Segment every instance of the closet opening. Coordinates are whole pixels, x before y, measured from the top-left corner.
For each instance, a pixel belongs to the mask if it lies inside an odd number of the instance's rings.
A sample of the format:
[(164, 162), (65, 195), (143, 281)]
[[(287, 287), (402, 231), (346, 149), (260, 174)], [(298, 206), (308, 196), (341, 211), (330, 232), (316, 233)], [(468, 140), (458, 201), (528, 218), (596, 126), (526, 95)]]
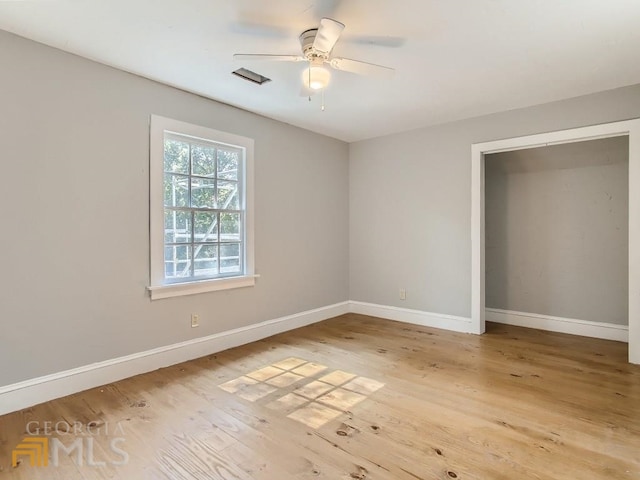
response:
[(626, 121), (472, 145), (472, 322), (475, 333), (484, 333), (486, 320), (528, 327), (629, 342), (629, 362), (640, 363), (640, 120)]

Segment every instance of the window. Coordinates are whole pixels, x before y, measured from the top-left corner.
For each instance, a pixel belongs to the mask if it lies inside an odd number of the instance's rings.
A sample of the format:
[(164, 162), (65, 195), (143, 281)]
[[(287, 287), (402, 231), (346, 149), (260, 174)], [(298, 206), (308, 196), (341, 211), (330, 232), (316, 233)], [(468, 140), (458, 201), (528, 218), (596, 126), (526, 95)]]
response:
[(254, 285), (255, 280), (253, 269), (252, 176), (253, 140), (203, 127), (152, 115), (150, 139), (150, 189), (151, 299)]

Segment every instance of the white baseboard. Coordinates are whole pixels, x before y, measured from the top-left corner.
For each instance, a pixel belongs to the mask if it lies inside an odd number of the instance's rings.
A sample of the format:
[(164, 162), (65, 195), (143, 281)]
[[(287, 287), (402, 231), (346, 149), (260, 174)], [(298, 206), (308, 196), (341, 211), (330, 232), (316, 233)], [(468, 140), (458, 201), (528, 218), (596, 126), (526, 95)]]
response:
[(485, 308), (485, 319), (488, 321), (543, 330), (618, 341), (624, 342), (628, 342), (628, 326), (551, 316), (490, 308)]
[(349, 301), (295, 314), (224, 332), (88, 365), (0, 387), (0, 415), (20, 410), (41, 403), (126, 378), (211, 354), (266, 338), (270, 336), (338, 316), (349, 312)]
[(361, 314), (413, 324), (465, 333), (474, 333), (472, 327), (470, 318), (434, 313), (398, 307), (375, 304), (356, 301), (350, 301), (350, 311), (353, 313)]
[[(308, 325), (350, 312), (430, 327), (466, 333), (474, 333), (470, 318), (356, 301), (347, 301), (336, 304), (291, 315), (220, 333), (84, 366), (0, 387), (0, 415), (23, 409), (44, 402), (168, 366), (183, 362), (263, 339), (273, 335)], [(486, 320), (495, 322), (572, 334), (628, 342), (628, 330), (626, 326), (495, 309), (486, 309)]]

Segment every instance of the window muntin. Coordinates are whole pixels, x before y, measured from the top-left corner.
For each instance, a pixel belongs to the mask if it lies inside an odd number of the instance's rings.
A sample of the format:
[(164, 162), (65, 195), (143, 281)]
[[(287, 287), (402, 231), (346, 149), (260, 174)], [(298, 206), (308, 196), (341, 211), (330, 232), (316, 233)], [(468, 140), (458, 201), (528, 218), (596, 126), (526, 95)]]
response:
[(191, 281), (240, 275), (244, 273), (244, 195), (242, 182), (245, 153), (243, 148), (195, 138), (170, 132), (164, 132), (164, 236), (165, 240), (164, 259), (164, 278), (167, 283)]

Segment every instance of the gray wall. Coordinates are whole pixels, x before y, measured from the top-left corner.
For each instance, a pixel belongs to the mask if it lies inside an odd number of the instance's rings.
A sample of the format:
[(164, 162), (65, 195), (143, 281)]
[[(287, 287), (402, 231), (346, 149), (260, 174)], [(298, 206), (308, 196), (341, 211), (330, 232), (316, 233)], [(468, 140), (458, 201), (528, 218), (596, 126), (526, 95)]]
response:
[[(354, 300), (416, 309), (430, 312), (471, 317), (471, 144), (475, 143), (640, 117), (640, 85), (628, 87), (577, 98), (450, 123), (350, 144), (350, 298)], [(398, 287), (407, 288), (407, 300), (401, 301), (398, 296)]]
[[(348, 300), (348, 146), (343, 143), (140, 78), (0, 31), (0, 74), (1, 216), (2, 287), (0, 291), (0, 386), (26, 379)], [(256, 271), (261, 274), (255, 287), (150, 302), (145, 288), (149, 283), (148, 124), (151, 113), (255, 138), (255, 209)], [(200, 313), (200, 328), (190, 329), (190, 313)]]
[(493, 308), (618, 324), (628, 324), (628, 136), (485, 155), (485, 196), (486, 306)]

